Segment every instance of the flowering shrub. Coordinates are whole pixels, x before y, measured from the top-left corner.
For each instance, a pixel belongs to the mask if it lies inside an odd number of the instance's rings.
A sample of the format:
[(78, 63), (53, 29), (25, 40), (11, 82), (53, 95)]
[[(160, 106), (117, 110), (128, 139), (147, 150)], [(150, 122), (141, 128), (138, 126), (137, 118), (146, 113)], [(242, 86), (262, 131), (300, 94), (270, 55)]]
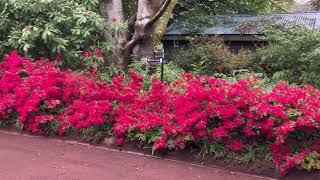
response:
[[(49, 57), (53, 59), (56, 57), (63, 57), (63, 61), (58, 62), (62, 67), (74, 69), (78, 70), (88, 68), (92, 63), (96, 63), (97, 59), (89, 58), (81, 58), (82, 51), (88, 50), (95, 51), (99, 49), (97, 56), (111, 56), (112, 50), (113, 34), (118, 32), (122, 27), (121, 23), (114, 23), (106, 21), (99, 13), (99, 2), (96, 0), (44, 0), (6, 0), (0, 2), (0, 54), (7, 53), (17, 48), (23, 55), (37, 59), (40, 57)], [(104, 62), (100, 62), (100, 66), (106, 66)]]
[(281, 173), (286, 173), (290, 168), (308, 169), (320, 169), (320, 114), (319, 110), (320, 104), (319, 90), (310, 86), (306, 87), (292, 87), (280, 82), (271, 92), (266, 91), (257, 85), (257, 79), (242, 80), (234, 83), (211, 77), (194, 76), (190, 74), (184, 74), (169, 86), (153, 77), (151, 87), (145, 91), (143, 78), (134, 72), (130, 72), (130, 79), (123, 75), (114, 78), (110, 84), (97, 82), (87, 76), (68, 71), (63, 71), (58, 68), (54, 67), (53, 63), (45, 59), (34, 62), (26, 58), (20, 57), (15, 51), (9, 55), (5, 55), (0, 65), (0, 115), (1, 121), (10, 120), (14, 114), (18, 114), (18, 121), (25, 129), (37, 134), (52, 131), (61, 135), (70, 128), (83, 129), (107, 124), (111, 124), (118, 143), (122, 144), (127, 140), (135, 140), (140, 142), (153, 144), (153, 150), (166, 149), (183, 149), (191, 143), (196, 144), (201, 147), (215, 143), (223, 145), (225, 150), (240, 153), (248, 146), (262, 147), (268, 145), (274, 161)]
[(28, 59), (20, 57), (15, 51), (8, 55), (4, 56), (3, 61), (0, 65), (1, 81), (1, 119), (8, 119), (10, 113), (15, 112), (19, 114), (19, 122), (24, 125), (26, 129), (34, 133), (42, 133), (45, 129), (41, 129), (41, 125), (51, 122), (58, 124), (57, 130), (62, 134), (67, 127), (72, 125), (78, 128), (84, 128), (93, 125), (100, 125), (106, 122), (106, 116), (110, 115), (113, 108), (112, 101), (112, 95), (106, 84), (95, 82), (85, 76), (66, 71), (65, 72), (55, 68), (53, 64), (46, 59), (40, 60), (33, 63)]

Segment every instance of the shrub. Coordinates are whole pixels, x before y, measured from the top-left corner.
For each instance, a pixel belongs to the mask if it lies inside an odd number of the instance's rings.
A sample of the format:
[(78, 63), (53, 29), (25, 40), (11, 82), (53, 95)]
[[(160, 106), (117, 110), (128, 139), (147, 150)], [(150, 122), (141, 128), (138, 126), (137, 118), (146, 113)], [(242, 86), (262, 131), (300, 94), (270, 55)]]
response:
[(270, 26), (266, 28), (266, 39), (269, 45), (259, 49), (248, 57), (248, 67), (252, 67), (255, 72), (260, 72), (268, 74), (272, 78), (276, 80), (285, 80), (290, 82), (290, 83), (302, 85), (311, 84), (319, 87), (320, 85), (319, 77), (320, 67), (319, 61), (320, 53), (320, 31), (310, 30), (304, 27), (296, 26), (297, 27), (287, 28)]
[(18, 56), (16, 52), (12, 52), (10, 56), (6, 55), (3, 60), (0, 66), (1, 78), (0, 87), (1, 85), (1, 119), (6, 119), (10, 118), (10, 114), (15, 112), (19, 114), (18, 121), (28, 130), (34, 133), (42, 133), (47, 130), (48, 124), (56, 124), (56, 132), (63, 133), (65, 129), (72, 125), (78, 128), (85, 128), (94, 125), (100, 125), (106, 123), (106, 117), (112, 111), (113, 107), (112, 103), (113, 97), (110, 91), (105, 84), (95, 82), (91, 79), (83, 75), (66, 71), (62, 71), (54, 67), (53, 63), (45, 59), (32, 63), (29, 59)]
[[(152, 82), (151, 83), (151, 78), (154, 74), (158, 79), (160, 79), (161, 73), (161, 65), (157, 63), (153, 64), (150, 64), (147, 62), (139, 60), (136, 60), (132, 62), (130, 66), (130, 70), (134, 71), (140, 75), (143, 76), (144, 80), (144, 87), (148, 89), (150, 86)], [(169, 62), (164, 64), (164, 75), (163, 80), (169, 84), (170, 84), (180, 77), (181, 73), (185, 71), (172, 62)]]
[(53, 0), (55, 1), (31, 0), (27, 1), (23, 0), (9, 0), (0, 2), (0, 54), (7, 53), (17, 48), (23, 55), (37, 59), (41, 57), (49, 57), (54, 59), (61, 56), (63, 60), (61, 63), (68, 68), (78, 69), (82, 69), (85, 64), (87, 59), (82, 59), (82, 52), (86, 50), (95, 51), (99, 49), (104, 56), (110, 54), (112, 41), (111, 36), (113, 25), (106, 22), (97, 12), (97, 0), (91, 0), (84, 1), (76, 0)]
[(181, 47), (176, 51), (170, 55), (170, 59), (176, 64), (187, 72), (193, 72), (196, 74), (206, 75), (210, 76), (216, 73), (222, 73), (231, 74), (231, 71), (243, 68), (246, 68), (243, 62), (245, 60), (247, 52), (243, 50), (236, 54), (231, 52), (228, 46), (224, 44), (223, 38), (217, 36), (212, 38), (196, 37), (190, 40), (190, 44), (186, 47)]
[[(160, 81), (156, 77), (151, 78), (151, 88), (144, 88), (144, 79), (135, 72), (130, 72), (130, 79), (123, 75), (113, 78), (111, 84), (97, 82), (86, 76), (73, 72), (61, 70), (45, 59), (33, 62), (29, 59), (18, 56), (16, 52), (12, 52), (10, 55), (6, 55), (0, 65), (0, 119), (4, 122), (13, 117), (18, 117), (17, 121), (21, 127), (34, 133), (41, 134), (51, 132), (62, 134), (70, 129), (85, 131), (92, 129), (108, 129), (112, 128), (119, 144), (129, 140), (135, 140), (142, 144), (149, 143), (153, 145), (153, 150), (168, 150), (183, 149), (192, 144), (205, 150), (202, 152), (213, 153), (218, 156), (224, 152), (230, 152), (240, 155), (247, 151), (256, 154), (256, 152), (265, 152), (264, 147), (268, 146), (274, 162), (281, 173), (285, 173), (290, 169), (294, 167), (307, 170), (320, 169), (320, 138), (320, 111), (320, 90), (311, 86), (303, 87), (292, 87), (283, 82), (278, 84), (269, 92), (258, 86), (256, 79), (248, 79), (231, 82), (213, 77), (197, 76), (190, 74), (184, 74), (170, 85)], [(250, 159), (254, 159), (251, 154), (246, 156)]]

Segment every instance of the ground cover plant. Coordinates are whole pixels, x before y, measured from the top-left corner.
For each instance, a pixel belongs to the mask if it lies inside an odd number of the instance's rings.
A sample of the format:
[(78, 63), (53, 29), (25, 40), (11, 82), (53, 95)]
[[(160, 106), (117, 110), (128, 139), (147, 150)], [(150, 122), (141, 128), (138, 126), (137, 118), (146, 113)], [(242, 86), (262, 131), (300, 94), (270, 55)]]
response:
[(167, 150), (184, 149), (191, 145), (199, 147), (205, 152), (217, 155), (221, 152), (226, 151), (241, 155), (247, 148), (262, 149), (267, 146), (271, 154), (273, 161), (281, 173), (285, 173), (292, 168), (311, 170), (320, 168), (320, 114), (319, 110), (320, 104), (319, 89), (310, 86), (304, 87), (291, 87), (282, 81), (269, 92), (258, 86), (258, 79), (248, 79), (232, 82), (213, 77), (197, 76), (190, 74), (184, 74), (171, 84), (166, 84), (153, 77), (149, 88), (144, 88), (143, 77), (132, 71), (129, 76), (121, 75), (112, 79), (111, 83), (107, 83), (95, 81), (91, 74), (81, 74), (74, 72), (62, 70), (54, 66), (55, 61), (43, 59), (34, 62), (27, 58), (21, 57), (15, 51), (9, 55), (4, 55), (3, 60), (0, 64), (0, 118), (1, 124), (14, 124), (18, 127), (36, 134), (46, 134), (55, 133), (61, 135), (67, 134), (72, 128), (79, 131), (97, 127), (104, 130), (112, 129), (119, 145), (130, 140), (153, 145), (153, 150)]

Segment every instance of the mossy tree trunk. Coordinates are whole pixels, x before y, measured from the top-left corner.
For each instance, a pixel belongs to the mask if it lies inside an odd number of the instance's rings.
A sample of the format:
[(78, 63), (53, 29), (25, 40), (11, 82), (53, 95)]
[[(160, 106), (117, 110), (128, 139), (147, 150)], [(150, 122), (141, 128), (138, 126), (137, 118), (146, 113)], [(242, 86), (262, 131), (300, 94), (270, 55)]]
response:
[(177, 0), (172, 0), (168, 6), (166, 10), (161, 17), (157, 22), (155, 25), (154, 32), (154, 38), (155, 36), (154, 42), (154, 46), (159, 44), (161, 41), (165, 33), (169, 22), (172, 17), (174, 10), (177, 5), (179, 1)]

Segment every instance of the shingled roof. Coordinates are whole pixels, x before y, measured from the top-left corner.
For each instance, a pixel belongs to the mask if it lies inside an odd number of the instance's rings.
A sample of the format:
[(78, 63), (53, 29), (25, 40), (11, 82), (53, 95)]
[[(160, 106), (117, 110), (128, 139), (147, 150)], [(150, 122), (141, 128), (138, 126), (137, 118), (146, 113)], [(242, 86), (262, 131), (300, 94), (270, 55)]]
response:
[[(260, 27), (261, 29), (261, 23), (267, 21), (274, 22), (288, 27), (296, 25), (301, 25), (313, 30), (320, 30), (320, 12), (306, 12), (304, 13), (283, 13), (275, 14), (253, 15), (220, 15), (203, 17), (200, 23), (194, 22), (193, 18), (188, 18), (175, 20), (167, 29), (166, 36), (198, 35), (244, 35), (242, 34), (251, 35), (257, 35), (261, 34)], [(190, 22), (192, 22), (192, 26), (190, 27)]]

